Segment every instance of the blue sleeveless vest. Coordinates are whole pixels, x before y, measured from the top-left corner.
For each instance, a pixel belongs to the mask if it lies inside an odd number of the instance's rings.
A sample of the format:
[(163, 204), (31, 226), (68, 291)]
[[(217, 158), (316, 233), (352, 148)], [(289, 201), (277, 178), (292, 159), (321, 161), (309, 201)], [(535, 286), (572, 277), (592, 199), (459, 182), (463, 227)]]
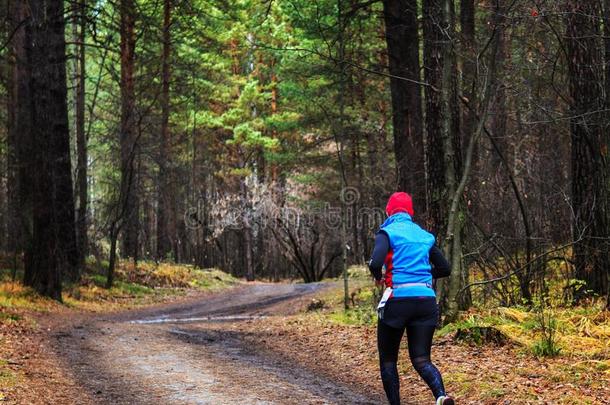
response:
[[(431, 286), (432, 282), (431, 267), (429, 260), (429, 251), (435, 242), (434, 236), (413, 222), (410, 215), (401, 211), (389, 217), (381, 226), (381, 230), (388, 234), (390, 249), (385, 261), (386, 273), (385, 278), (386, 286), (390, 287), (401, 284), (410, 283), (423, 283)], [(435, 296), (434, 290), (430, 287), (420, 285), (393, 289), (393, 297)]]

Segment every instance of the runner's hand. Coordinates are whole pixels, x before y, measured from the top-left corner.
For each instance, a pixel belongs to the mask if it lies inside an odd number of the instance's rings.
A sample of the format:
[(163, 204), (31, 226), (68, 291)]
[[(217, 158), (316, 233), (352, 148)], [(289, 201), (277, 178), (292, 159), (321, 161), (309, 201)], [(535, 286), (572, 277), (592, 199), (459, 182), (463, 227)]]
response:
[(379, 280), (375, 280), (375, 285), (378, 287), (384, 288), (385, 286), (385, 281), (383, 278)]

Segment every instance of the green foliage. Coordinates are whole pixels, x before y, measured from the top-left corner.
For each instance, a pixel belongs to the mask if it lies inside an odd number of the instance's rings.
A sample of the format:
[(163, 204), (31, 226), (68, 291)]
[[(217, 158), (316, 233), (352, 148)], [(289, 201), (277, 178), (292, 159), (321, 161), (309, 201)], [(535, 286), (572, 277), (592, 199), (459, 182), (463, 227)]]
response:
[(356, 284), (355, 290), (350, 293), (350, 308), (346, 310), (342, 308), (343, 303), (342, 298), (335, 301), (336, 306), (329, 315), (329, 321), (345, 325), (374, 325), (377, 321), (377, 314), (376, 307), (380, 298), (379, 289), (371, 284), (370, 276), (364, 276), (362, 271), (363, 267), (353, 266), (348, 270), (349, 276), (353, 284)]
[(343, 325), (374, 325), (377, 321), (377, 316), (373, 306), (362, 306), (360, 305), (347, 310), (334, 312), (329, 315), (329, 319), (333, 322)]
[(544, 336), (543, 338), (533, 344), (532, 349), (533, 354), (539, 357), (554, 357), (560, 354), (561, 349), (557, 345), (553, 337), (551, 336)]
[[(364, 73), (359, 67), (378, 70), (386, 44), (379, 34), (380, 3), (365, 7), (343, 22), (346, 58), (357, 63), (341, 71), (338, 65), (339, 10), (336, 1), (287, 1), (259, 2), (248, 0), (229, 0), (225, 2), (194, 0), (172, 3), (169, 129), (171, 155), (168, 163), (173, 175), (178, 218), (199, 195), (241, 193), (243, 184), (254, 184), (253, 179), (273, 179), (286, 187), (303, 186), (302, 201), (328, 201), (330, 196), (336, 200), (339, 180), (336, 142), (353, 143), (354, 155), (366, 155), (366, 143), (351, 141), (367, 134), (381, 140), (378, 150), (384, 150), (389, 142), (385, 125), (389, 120), (387, 77)], [(121, 62), (118, 50), (120, 11), (115, 3), (99, 2), (90, 5), (89, 14), (96, 23), (87, 34), (87, 40), (99, 46), (86, 47), (86, 105), (92, 109), (86, 113), (89, 158), (90, 226), (95, 229), (93, 243), (108, 257), (108, 232), (113, 220), (120, 216), (121, 97), (120, 80)], [(138, 0), (135, 14), (137, 38), (135, 54), (135, 108), (138, 145), (134, 164), (138, 173), (134, 187), (141, 203), (140, 220), (142, 225), (154, 215), (158, 193), (159, 145), (162, 112), (160, 107), (163, 3), (149, 0)], [(345, 101), (344, 120), (350, 123), (348, 131), (337, 131), (340, 95)], [(147, 238), (153, 237), (154, 231), (145, 233)], [(145, 252), (146, 259), (155, 252)]]
[(485, 322), (481, 316), (477, 314), (469, 314), (468, 316), (453, 323), (447, 324), (441, 329), (439, 333), (443, 335), (449, 332), (453, 332), (459, 329), (469, 329), (477, 327), (490, 326), (490, 322)]
[(534, 308), (535, 314), (535, 330), (541, 335), (532, 347), (532, 351), (536, 356), (543, 357), (553, 357), (559, 355), (561, 349), (558, 345), (557, 335), (558, 323), (554, 310), (549, 304), (549, 300), (544, 297), (539, 299)]
[[(114, 282), (110, 292), (112, 295), (121, 296), (142, 297), (148, 294), (153, 294), (153, 289), (145, 285), (124, 281), (120, 279)], [(91, 287), (101, 289), (105, 288), (106, 280), (105, 275), (97, 274), (84, 277), (83, 284), (91, 288)], [(75, 291), (71, 291), (71, 294), (78, 294), (78, 289)], [(81, 295), (77, 298), (81, 299), (84, 295)]]

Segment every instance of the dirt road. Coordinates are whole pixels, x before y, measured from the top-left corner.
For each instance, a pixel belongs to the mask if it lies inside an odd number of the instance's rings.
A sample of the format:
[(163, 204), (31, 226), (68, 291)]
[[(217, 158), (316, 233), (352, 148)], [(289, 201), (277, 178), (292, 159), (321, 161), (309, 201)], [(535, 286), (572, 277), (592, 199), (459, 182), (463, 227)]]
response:
[[(92, 403), (129, 404), (370, 404), (378, 403), (378, 398), (369, 398), (324, 376), (295, 366), (285, 359), (257, 352), (242, 341), (237, 333), (224, 332), (217, 325), (251, 319), (264, 323), (264, 317), (280, 314), (290, 309), (295, 301), (325, 287), (321, 284), (298, 285), (286, 284), (256, 284), (239, 287), (227, 293), (204, 297), (185, 303), (132, 312), (114, 316), (77, 321), (55, 333), (55, 351), (64, 359), (65, 365), (76, 379), (89, 392)], [(202, 326), (210, 323), (217, 323), (212, 331)]]

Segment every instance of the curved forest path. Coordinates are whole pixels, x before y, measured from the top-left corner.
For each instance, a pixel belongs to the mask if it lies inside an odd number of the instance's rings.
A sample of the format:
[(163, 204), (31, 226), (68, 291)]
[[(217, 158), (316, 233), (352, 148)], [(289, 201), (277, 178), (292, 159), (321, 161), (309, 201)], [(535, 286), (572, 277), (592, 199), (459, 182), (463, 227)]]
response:
[[(67, 323), (54, 334), (54, 350), (62, 358), (66, 368), (87, 391), (93, 403), (135, 404), (378, 404), (378, 396), (368, 397), (325, 376), (292, 364), (287, 359), (258, 352), (243, 341), (238, 334), (218, 326), (248, 320), (265, 322), (263, 317), (277, 315), (289, 309), (295, 301), (324, 288), (325, 284), (249, 284), (221, 293), (197, 298), (186, 303), (168, 305), (111, 315), (84, 318)], [(216, 327), (212, 330), (200, 326), (216, 322)]]

